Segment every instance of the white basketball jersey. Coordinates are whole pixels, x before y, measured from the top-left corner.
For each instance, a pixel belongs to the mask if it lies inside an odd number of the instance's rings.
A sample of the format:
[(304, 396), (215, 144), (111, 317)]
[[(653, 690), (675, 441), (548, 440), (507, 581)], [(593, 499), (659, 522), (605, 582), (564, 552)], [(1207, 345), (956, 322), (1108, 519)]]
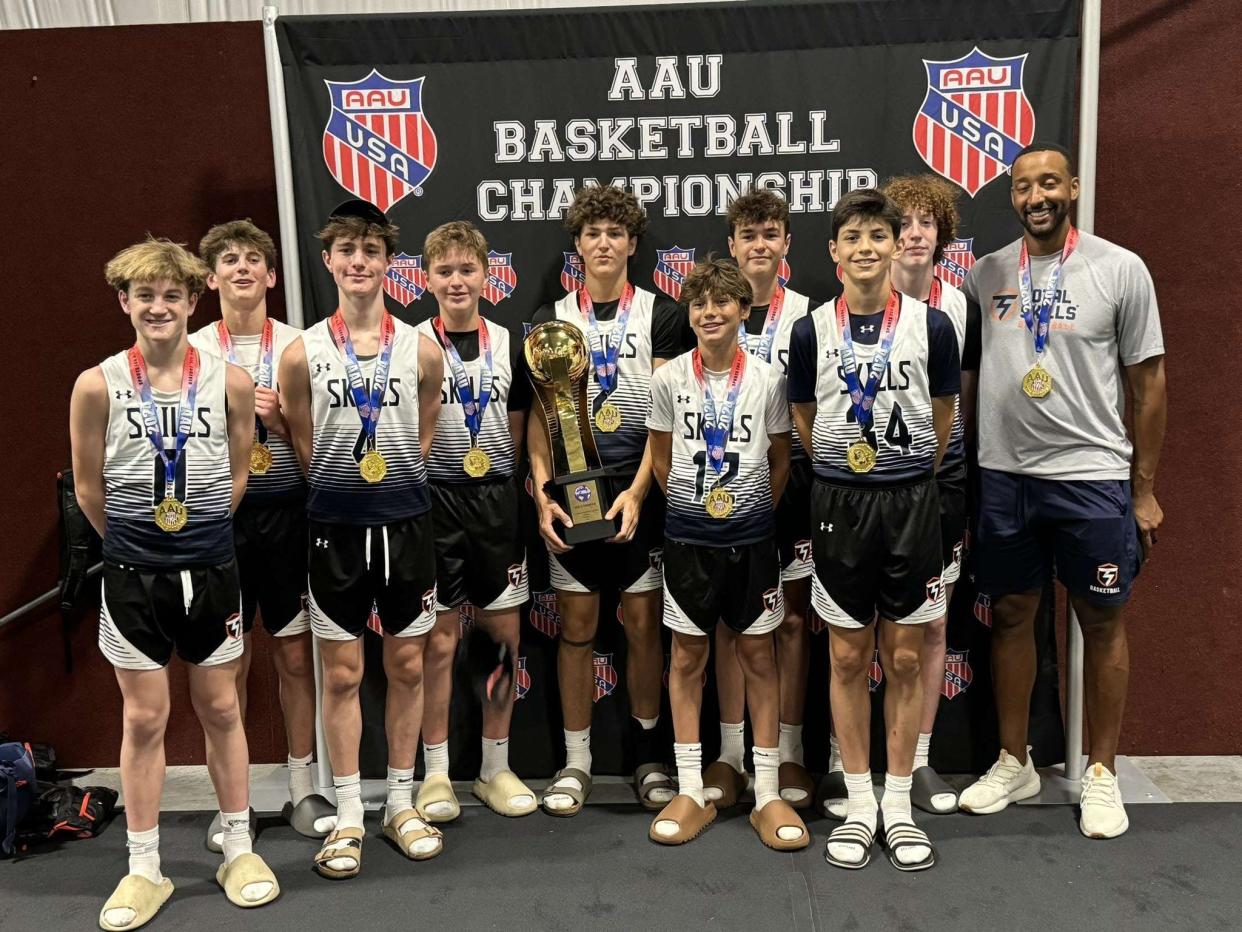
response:
[[(810, 312), (810, 298), (785, 287), (785, 294), (780, 317), (769, 352), (769, 358), (765, 360), (774, 366), (782, 376), (787, 376), (790, 338), (795, 324)], [(745, 333), (745, 324), (743, 324), (743, 333), (746, 340), (745, 349), (758, 358), (762, 342), (762, 328), (755, 334)], [(795, 440), (791, 454), (792, 459), (806, 459), (806, 453), (801, 444)], [(756, 309), (752, 309), (751, 314), (752, 318), (765, 319), (767, 312), (761, 313)]]
[[(418, 364), (419, 333), (412, 327), (394, 318), (395, 335), (392, 347), (389, 374), (376, 431), (376, 447), (388, 466), (386, 475), (379, 483), (367, 483), (358, 470), (366, 448), (365, 432), (350, 389), (344, 354), (337, 349), (326, 318), (303, 333), (312, 394), (313, 445), (308, 480), (308, 515), (318, 521), (377, 526), (414, 517), (430, 509), (426, 470), (419, 443)], [(369, 394), (377, 357), (358, 359), (366, 388)]]
[[(637, 467), (642, 458), (647, 438), (646, 420), (652, 371), (652, 337), (654, 294), (636, 287), (624, 339), (617, 358), (618, 372), (616, 388), (606, 399), (600, 397), (600, 388), (593, 368), (588, 383), (588, 406), (593, 417), (605, 401), (615, 404), (621, 410), (622, 422), (616, 432), (604, 432), (592, 425), (595, 441), (604, 466), (618, 468)], [(578, 326), (589, 348), (591, 329), (579, 307), (576, 290), (556, 302), (554, 308), (557, 319)], [(599, 332), (610, 341), (616, 331), (616, 319), (598, 322)]]
[[(154, 507), (166, 497), (165, 466), (147, 435), (138, 394), (130, 377), (127, 350), (110, 357), (101, 364), (109, 396), (109, 414), (104, 465), (106, 527), (102, 554), (109, 563), (169, 567), (203, 566), (227, 562), (234, 555), (230, 510), (232, 491), (226, 412), (226, 363), (200, 352), (200, 368), (189, 438), (177, 461), (174, 494), (187, 508), (187, 523), (180, 531), (168, 533), (154, 523)], [(166, 453), (175, 451), (180, 393), (151, 390), (158, 411)]]
[[(415, 329), (441, 348), (444, 369), (441, 391), (442, 407), (426, 466), (431, 482), (453, 484), (492, 481), (512, 476), (515, 466), (515, 449), (509, 429), (508, 401), (513, 380), (511, 336), (506, 327), (484, 319), (491, 344), (492, 376), (490, 400), (483, 414), (477, 445), (490, 457), (491, 467), (486, 476), (475, 480), (464, 471), (463, 459), (471, 447), (470, 433), (466, 425), (463, 404), (458, 392), (448, 353), (440, 340), (430, 319), (421, 323)], [(477, 358), (463, 361), (473, 396), (477, 402), (483, 361), (481, 352)]]
[[(250, 474), (244, 497), (247, 503), (271, 503), (305, 498), (305, 481), (292, 444), (288, 440), (263, 428), (256, 427), (256, 440), (265, 443), (272, 455), (272, 465), (265, 474)], [(248, 371), (253, 381), (258, 382), (261, 347), (260, 336), (234, 336), (232, 340), (237, 364)], [(290, 343), (300, 335), (303, 331), (273, 319), (272, 386), (279, 391), (277, 379), (280, 358)], [(217, 325), (213, 322), (190, 335), (189, 342), (202, 352), (224, 359), (225, 354), (218, 337)]]

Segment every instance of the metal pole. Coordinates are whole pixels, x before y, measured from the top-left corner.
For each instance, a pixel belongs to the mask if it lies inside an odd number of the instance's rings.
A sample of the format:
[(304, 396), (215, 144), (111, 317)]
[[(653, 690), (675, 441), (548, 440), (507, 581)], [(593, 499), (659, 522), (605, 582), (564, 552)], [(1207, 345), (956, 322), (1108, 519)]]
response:
[(290, 325), (300, 328), (305, 326), (301, 288), (298, 237), (295, 208), (287, 114), (282, 71), (275, 26), (279, 14), (276, 6), (264, 6), (262, 10), (264, 29), (264, 41), (279, 218), (283, 261), (284, 287), (286, 299), (286, 320)]
[(1084, 647), (1081, 629), (1072, 606), (1067, 606), (1067, 677), (1064, 774), (1067, 780), (1074, 784), (1079, 782), (1083, 771), (1082, 752), (1083, 726), (1083, 653)]
[[(59, 595), (60, 590), (59, 587), (50, 590), (21, 606), (0, 618), (0, 629), (51, 601)], [(101, 561), (88, 569), (87, 579), (99, 573), (103, 565)]]

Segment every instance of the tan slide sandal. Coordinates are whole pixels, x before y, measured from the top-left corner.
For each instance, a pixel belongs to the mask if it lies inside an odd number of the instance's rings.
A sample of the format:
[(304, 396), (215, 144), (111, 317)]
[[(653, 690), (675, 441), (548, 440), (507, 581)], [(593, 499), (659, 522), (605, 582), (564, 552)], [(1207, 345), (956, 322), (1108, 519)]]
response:
[[(700, 807), (692, 798), (684, 794), (679, 794), (653, 819), (649, 832), (649, 839), (661, 845), (680, 845), (696, 839), (716, 818), (717, 810), (713, 803), (707, 802), (705, 806)], [(677, 831), (670, 835), (661, 834), (656, 828), (662, 822), (674, 822), (677, 826)]]
[[(460, 806), (450, 779), (446, 774), (434, 774), (424, 779), (418, 791), (415, 806), (420, 816), (425, 822), (441, 824), (455, 821), (460, 815)], [(436, 804), (448, 804), (450, 809), (440, 814), (429, 812), (428, 807)]]
[[(125, 932), (141, 927), (154, 918), (158, 911), (171, 895), (174, 889), (171, 879), (163, 878), (159, 885), (140, 875), (129, 874), (122, 879), (104, 905), (99, 915), (99, 927), (108, 932)], [(127, 924), (111, 924), (104, 918), (110, 910), (133, 910), (135, 918)]]
[[(363, 829), (348, 827), (334, 830), (325, 840), (321, 848), (314, 858), (314, 867), (319, 874), (329, 879), (340, 880), (353, 878), (360, 872), (362, 855), (361, 843), (365, 833)], [(331, 867), (328, 862), (338, 858), (352, 859), (354, 863), (352, 868), (339, 869)]]
[[(216, 878), (231, 903), (241, 908), (252, 908), (261, 906), (271, 902), (279, 896), (280, 888), (275, 875), (261, 857), (254, 853), (245, 853), (226, 864), (221, 864), (217, 871)], [(267, 893), (255, 899), (248, 899), (245, 895), (245, 888), (251, 885), (264, 883), (271, 884)]]
[[(496, 775), (490, 782), (480, 778), (475, 781), (472, 788), (473, 794), (494, 812), (507, 817), (521, 817), (531, 814), (538, 808), (534, 792), (521, 781), (513, 771), (505, 770)], [(529, 797), (530, 801), (527, 806), (512, 806), (511, 799), (522, 796)]]
[[(761, 810), (752, 810), (749, 820), (763, 844), (771, 849), (779, 851), (791, 851), (804, 849), (809, 845), (810, 836), (805, 824), (790, 804), (780, 798), (767, 803)], [(801, 833), (798, 837), (791, 839), (782, 838), (779, 833), (780, 828), (798, 828)]]

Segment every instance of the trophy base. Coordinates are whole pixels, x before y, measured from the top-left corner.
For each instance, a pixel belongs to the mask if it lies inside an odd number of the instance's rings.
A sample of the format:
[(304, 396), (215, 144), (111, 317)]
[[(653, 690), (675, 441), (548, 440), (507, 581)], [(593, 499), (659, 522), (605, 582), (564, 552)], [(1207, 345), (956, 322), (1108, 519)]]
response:
[(557, 499), (573, 521), (573, 526), (560, 528), (561, 537), (568, 544), (572, 546), (614, 536), (619, 530), (619, 520), (603, 518), (612, 504), (611, 493), (607, 470), (601, 469), (555, 477), (552, 481)]

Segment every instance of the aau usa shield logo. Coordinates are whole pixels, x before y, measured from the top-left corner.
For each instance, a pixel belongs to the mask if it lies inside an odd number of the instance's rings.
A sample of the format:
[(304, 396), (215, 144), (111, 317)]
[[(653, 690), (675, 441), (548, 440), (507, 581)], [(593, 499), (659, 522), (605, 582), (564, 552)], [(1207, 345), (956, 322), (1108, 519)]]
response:
[(518, 656), (516, 663), (516, 673), (514, 683), (515, 697), (515, 701), (523, 699), (529, 692), (531, 684), (531, 679), (530, 674), (527, 668), (527, 658), (524, 656)]
[(529, 619), (533, 627), (549, 638), (555, 638), (560, 632), (562, 624), (555, 593), (551, 591), (544, 591), (535, 594), (529, 614)]
[(1018, 152), (1033, 140), (1035, 127), (1034, 111), (1023, 89), (1022, 76), (1026, 54), (1009, 58), (993, 58), (976, 47), (965, 57), (950, 61), (924, 60), (928, 84), (925, 98), (913, 124), (913, 140), (916, 150), (934, 171), (962, 187), (972, 197), (984, 186), (1010, 168)]
[(956, 287), (961, 288), (968, 271), (974, 266), (973, 237), (952, 241), (946, 246), (941, 259), (937, 266), (936, 273), (939, 278)]
[(678, 245), (666, 250), (657, 249), (657, 262), (653, 275), (653, 282), (660, 290), (675, 301), (679, 300), (681, 289), (686, 277), (693, 268), (696, 248), (682, 249)]
[(618, 682), (617, 673), (613, 665), (613, 654), (602, 654), (598, 652), (593, 652), (594, 690), (593, 701), (597, 702), (613, 693)]
[(879, 656), (878, 648), (874, 651), (872, 660), (868, 670), (868, 681), (869, 691), (873, 692), (880, 686), (884, 679), (884, 675)]
[(567, 293), (575, 291), (585, 286), (585, 271), (582, 256), (575, 251), (565, 251), (563, 255), (564, 263), (560, 275), (560, 284)]
[(480, 296), (495, 306), (513, 294), (517, 284), (517, 276), (512, 264), (512, 253), (502, 254), (492, 250), (488, 253), (489, 265), (487, 279)]
[(366, 77), (354, 82), (325, 81), (330, 94), (331, 110), (323, 137), (323, 150), (326, 167), (336, 181), (353, 195), (369, 201), (385, 211), (411, 193), (421, 194), (422, 185), (435, 167), (437, 159), (437, 141), (433, 130), (423, 113), (421, 95), (424, 77), (406, 81), (393, 81), (373, 69)]
[(421, 298), (427, 289), (428, 281), (426, 273), (423, 268), (421, 255), (412, 256), (403, 252), (393, 258), (383, 283), (384, 292), (404, 307)]
[(945, 656), (945, 664), (944, 681), (941, 688), (941, 694), (950, 701), (960, 694), (966, 691), (973, 679), (973, 671), (968, 661), (969, 650), (959, 651), (947, 650)]
[(982, 624), (986, 627), (992, 628), (992, 610), (990, 596), (983, 593), (979, 593), (976, 598), (973, 610), (974, 617)]

